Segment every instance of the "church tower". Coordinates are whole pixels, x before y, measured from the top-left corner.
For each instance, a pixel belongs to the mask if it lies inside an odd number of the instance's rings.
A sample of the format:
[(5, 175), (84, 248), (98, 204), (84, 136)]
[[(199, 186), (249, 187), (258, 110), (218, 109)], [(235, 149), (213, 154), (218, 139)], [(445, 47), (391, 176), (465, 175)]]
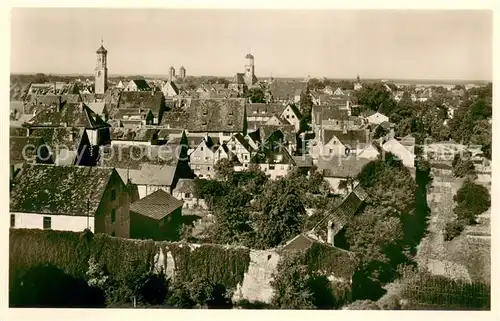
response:
[(245, 58), (247, 62), (246, 61), (245, 68), (245, 72), (244, 76), (245, 82), (248, 87), (252, 86), (255, 82), (254, 80), (255, 78), (254, 61), (254, 57), (251, 53), (247, 54)]
[(107, 88), (107, 78), (108, 74), (107, 67), (107, 50), (103, 46), (103, 42), (101, 39), (101, 44), (100, 48), (96, 51), (97, 57), (95, 72), (95, 94), (104, 94)]

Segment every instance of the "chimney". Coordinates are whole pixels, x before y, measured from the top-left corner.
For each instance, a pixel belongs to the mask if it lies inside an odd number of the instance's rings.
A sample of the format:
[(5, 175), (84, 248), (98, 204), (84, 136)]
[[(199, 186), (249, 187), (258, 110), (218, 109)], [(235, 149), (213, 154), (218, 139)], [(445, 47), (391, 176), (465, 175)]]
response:
[(330, 245), (334, 246), (334, 236), (333, 232), (334, 224), (332, 221), (328, 221), (328, 226), (327, 241)]

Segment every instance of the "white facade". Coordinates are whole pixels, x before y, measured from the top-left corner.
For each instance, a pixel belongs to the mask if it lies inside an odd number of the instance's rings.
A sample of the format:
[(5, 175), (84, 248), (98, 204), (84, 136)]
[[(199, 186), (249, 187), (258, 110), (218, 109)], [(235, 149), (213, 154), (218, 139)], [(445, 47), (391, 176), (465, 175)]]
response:
[(116, 140), (112, 140), (111, 142), (111, 146), (118, 145), (126, 145), (143, 146), (150, 146), (152, 145), (150, 141), (132, 141)]
[(273, 180), (280, 178), (281, 178), (287, 175), (293, 166), (294, 165), (286, 164), (259, 164), (261, 170)]
[(300, 120), (298, 116), (299, 115), (296, 115), (291, 107), (292, 106), (287, 106), (280, 116), (281, 118), (285, 119), (291, 124), (295, 126), (295, 130), (298, 131), (299, 131), (300, 127)]
[(405, 147), (399, 142), (395, 139), (393, 138), (388, 141), (384, 143), (382, 147), (384, 151), (389, 152), (393, 154), (399, 158), (406, 167), (408, 167), (413, 168), (414, 166), (415, 155), (412, 153)]
[(367, 118), (369, 123), (372, 124), (380, 124), (385, 121), (389, 121), (389, 118), (386, 116), (378, 112), (376, 112), (376, 113), (368, 117)]
[(15, 228), (43, 229), (44, 225), (44, 217), (50, 218), (50, 229), (55, 230), (81, 232), (87, 228), (94, 232), (94, 216), (88, 216), (58, 215), (34, 213), (12, 212), (11, 215), (14, 215), (14, 219), (11, 218), (11, 222), (15, 225), (10, 227)]
[(358, 158), (371, 159), (376, 159), (380, 154), (380, 153), (373, 145), (369, 145), (368, 147), (361, 151), (357, 155)]
[(141, 199), (155, 192), (160, 189), (164, 190), (165, 192), (170, 193), (170, 186), (161, 185), (137, 185), (139, 196), (140, 200)]

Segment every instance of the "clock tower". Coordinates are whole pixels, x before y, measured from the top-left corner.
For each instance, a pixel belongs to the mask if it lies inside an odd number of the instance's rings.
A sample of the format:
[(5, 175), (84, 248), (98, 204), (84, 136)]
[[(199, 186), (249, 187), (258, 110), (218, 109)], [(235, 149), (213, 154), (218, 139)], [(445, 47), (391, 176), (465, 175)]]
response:
[(103, 42), (101, 39), (101, 44), (100, 48), (96, 51), (97, 57), (95, 72), (95, 94), (104, 94), (107, 88), (107, 50), (103, 46)]

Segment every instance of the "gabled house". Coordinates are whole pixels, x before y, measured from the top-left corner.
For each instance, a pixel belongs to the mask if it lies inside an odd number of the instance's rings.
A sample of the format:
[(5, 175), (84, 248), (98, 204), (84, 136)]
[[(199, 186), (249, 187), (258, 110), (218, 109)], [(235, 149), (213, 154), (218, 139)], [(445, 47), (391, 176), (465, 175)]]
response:
[(151, 87), (149, 85), (146, 80), (142, 79), (132, 79), (134, 80), (130, 80), (123, 90), (126, 92), (130, 92), (130, 91), (134, 92), (143, 91), (151, 91)]
[[(323, 155), (340, 155), (344, 156), (354, 154), (366, 147), (370, 140), (370, 133), (368, 129), (352, 130), (335, 130), (323, 129), (318, 146), (320, 148), (319, 153)], [(317, 152), (313, 153), (317, 155)]]
[(276, 103), (248, 103), (247, 106), (247, 119), (249, 123), (254, 123), (261, 124), (267, 122), (271, 117), (276, 116), (280, 116), (283, 112), (286, 107), (282, 104)]
[(406, 167), (413, 168), (416, 166), (414, 165), (415, 159), (415, 154), (407, 147), (406, 147), (394, 138), (392, 138), (386, 142), (382, 146), (383, 150), (391, 153), (395, 155)]
[(377, 125), (382, 123), (384, 122), (388, 122), (389, 120), (389, 118), (383, 114), (379, 112), (371, 111), (366, 111), (363, 116), (367, 119), (369, 124)]
[(305, 92), (307, 87), (307, 83), (305, 82), (291, 81), (293, 82), (278, 81), (274, 81), (269, 87), (270, 96), (273, 102), (290, 103), (295, 103), (300, 101), (300, 97), (301, 93)]
[(98, 156), (97, 147), (92, 145), (84, 128), (62, 127), (25, 127), (18, 130), (15, 136), (37, 137), (41, 137), (44, 141), (52, 160), (56, 165), (63, 166), (71, 165), (90, 166), (95, 165)]
[(124, 109), (137, 110), (140, 115), (145, 111), (151, 111), (153, 116), (152, 124), (156, 125), (161, 123), (161, 118), (166, 108), (164, 96), (161, 91), (135, 92), (129, 92), (125, 91), (120, 94), (118, 102), (116, 107), (120, 110)]
[(60, 95), (56, 103), (47, 106), (36, 114), (30, 121), (26, 123), (26, 127), (32, 128), (63, 127), (67, 127), (84, 128), (92, 146), (100, 146), (109, 142), (109, 125), (98, 115), (82, 102), (71, 103), (67, 101), (63, 101)]
[(368, 144), (365, 149), (360, 150), (356, 156), (357, 158), (361, 158), (366, 159), (373, 160), (377, 159), (380, 155), (380, 150), (373, 144)]
[(173, 97), (179, 95), (180, 91), (177, 85), (172, 81), (168, 81), (162, 86), (161, 90), (163, 93), (165, 97)]
[(176, 146), (162, 145), (158, 146), (136, 145), (117, 145), (102, 147), (100, 153), (99, 166), (116, 168), (123, 180), (136, 185), (141, 198), (161, 189), (171, 193), (179, 178), (192, 178), (193, 176), (188, 162), (187, 149), (185, 146)]
[(210, 135), (213, 139), (217, 137), (221, 142), (227, 141), (233, 134), (240, 133), (246, 135), (247, 130), (246, 99), (242, 98), (229, 98), (227, 99), (192, 99), (189, 105), (186, 109), (187, 117), (187, 130), (191, 133), (198, 133)]
[(372, 159), (353, 157), (354, 156), (346, 157), (335, 156), (330, 158), (320, 157), (317, 164), (318, 170), (322, 171), (325, 179), (329, 184), (332, 192), (338, 194), (342, 194), (351, 190), (351, 186), (348, 184), (353, 181), (361, 171), (364, 166), (369, 163)]
[(259, 147), (261, 143), (261, 139), (260, 128), (258, 128), (252, 131), (249, 131), (245, 137), (245, 139), (253, 150), (257, 150)]
[(265, 144), (272, 141), (274, 144), (278, 144), (283, 147), (287, 149), (290, 154), (292, 154), (296, 151), (297, 147), (297, 139), (295, 131), (293, 125), (282, 125), (278, 126), (268, 125), (262, 125), (259, 129), (258, 133), (260, 133), (260, 142)]
[(179, 241), (180, 229), (182, 223), (182, 211), (183, 201), (177, 199), (163, 190), (159, 190), (135, 202), (130, 205), (130, 237), (134, 239), (151, 239), (155, 241)]
[(334, 96), (346, 96), (346, 95), (342, 89), (343, 88), (337, 87), (333, 93)]
[(326, 214), (317, 224), (313, 229), (313, 231), (327, 224), (327, 241), (331, 246), (335, 246), (336, 242), (336, 237), (339, 233), (348, 223), (352, 221), (353, 217), (363, 210), (365, 202), (368, 198), (368, 195), (364, 189), (358, 184), (342, 201), (333, 211)]
[[(273, 180), (281, 178), (287, 175), (292, 168), (296, 165), (294, 160), (286, 148), (282, 148), (282, 147), (278, 140), (277, 140), (270, 136), (252, 158), (252, 163), (258, 164), (261, 170)], [(236, 171), (243, 170), (246, 168), (239, 167), (235, 167)]]
[(295, 127), (295, 131), (298, 132), (300, 129), (300, 121), (302, 117), (301, 113), (300, 112), (296, 106), (292, 104), (288, 104), (281, 114), (279, 116), (287, 121)]
[(321, 91), (325, 94), (329, 95), (333, 95), (335, 91), (331, 86), (328, 85), (324, 87)]
[(227, 154), (227, 152), (220, 148), (219, 140), (217, 138), (213, 138), (209, 136), (204, 136), (201, 140), (199, 144), (189, 156), (190, 165), (193, 170), (194, 174), (201, 178), (215, 178), (215, 171), (214, 167), (217, 161)]
[(176, 198), (183, 201), (183, 208), (190, 209), (208, 209), (207, 205), (204, 199), (200, 199), (195, 196), (195, 180), (191, 179), (179, 179), (176, 187), (172, 194)]
[(13, 181), (10, 194), (10, 202), (11, 228), (49, 229), (79, 232), (88, 229), (95, 233), (102, 233), (125, 238), (129, 237), (129, 210), (130, 202), (129, 189), (114, 169), (110, 168), (30, 164), (25, 165)]
[(247, 167), (250, 162), (252, 155), (253, 150), (249, 143), (242, 134), (239, 133), (232, 136), (225, 144), (232, 155), (235, 155), (239, 161), (243, 166), (243, 167)]

